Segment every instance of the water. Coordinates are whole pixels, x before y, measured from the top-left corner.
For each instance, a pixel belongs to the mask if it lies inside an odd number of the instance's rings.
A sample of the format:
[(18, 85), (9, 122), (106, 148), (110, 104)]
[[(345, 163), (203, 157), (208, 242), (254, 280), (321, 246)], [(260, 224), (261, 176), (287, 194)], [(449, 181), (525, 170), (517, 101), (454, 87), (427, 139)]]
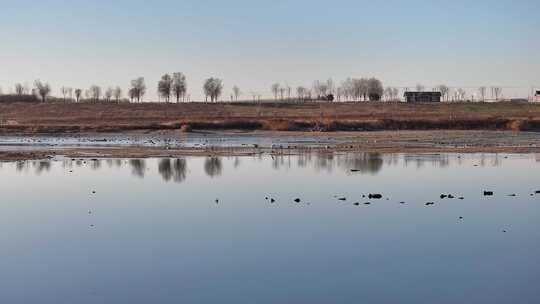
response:
[[(540, 195), (530, 195), (540, 188), (540, 163), (537, 155), (377, 154), (307, 154), (294, 156), (220, 157), (193, 157), (170, 159), (76, 161), (62, 159), (1, 164), (0, 170), (2, 199), (0, 209), (0, 303), (460, 303), (540, 303)], [(381, 192), (383, 200), (370, 200), (361, 195)], [(439, 199), (441, 193), (456, 195), (456, 199)], [(483, 197), (483, 190), (495, 191), (493, 197)]]

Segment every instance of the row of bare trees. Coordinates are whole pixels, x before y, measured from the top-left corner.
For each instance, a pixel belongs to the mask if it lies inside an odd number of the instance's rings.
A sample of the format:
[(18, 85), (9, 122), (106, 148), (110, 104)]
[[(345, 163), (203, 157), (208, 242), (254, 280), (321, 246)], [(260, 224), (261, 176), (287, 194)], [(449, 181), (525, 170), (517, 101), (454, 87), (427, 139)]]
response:
[[(296, 87), (296, 98), (301, 101), (309, 100), (348, 101), (352, 101), (369, 100), (373, 101), (380, 100), (385, 93), (382, 83), (378, 78), (348, 78), (337, 87), (332, 79), (324, 81), (316, 80), (311, 87), (303, 86)], [(275, 83), (270, 87), (275, 100), (291, 100), (292, 96), (290, 85), (283, 85)], [(391, 91), (392, 95), (397, 95), (397, 89)]]
[[(433, 90), (441, 93), (443, 100), (448, 101), (459, 101), (474, 100), (474, 94), (468, 98), (467, 95), (467, 91), (462, 88), (458, 88), (452, 89), (445, 85), (439, 85), (435, 87), (434, 86)], [(485, 86), (482, 86), (477, 89), (478, 97), (478, 101), (486, 101), (488, 97), (488, 88), (491, 93), (491, 98), (496, 101), (499, 101), (502, 96), (503, 88), (498, 86), (493, 86), (489, 88)], [(421, 84), (416, 84), (415, 90), (421, 92), (425, 90), (425, 86)], [(405, 91), (409, 90), (405, 87)]]
[[(298, 86), (294, 93), (292, 87), (287, 84), (273, 83), (270, 88), (275, 101), (295, 100), (304, 101), (308, 100), (349, 101), (376, 101), (380, 100), (393, 101), (400, 101), (400, 89), (396, 87), (388, 87), (384, 88), (382, 82), (376, 78), (348, 78), (336, 86), (332, 78), (325, 81), (315, 80), (311, 87), (303, 86)], [(73, 101), (78, 102), (82, 100), (95, 102), (102, 101), (112, 101), (119, 102), (128, 99), (123, 99), (123, 93), (120, 87), (109, 87), (104, 90), (99, 86), (93, 85), (84, 91), (79, 88), (61, 87), (60, 91), (64, 102)], [(164, 74), (158, 82), (157, 89), (158, 96), (166, 102), (170, 102), (171, 96), (178, 102), (188, 100), (186, 76), (180, 72), (171, 74)], [(452, 89), (445, 85), (438, 85), (430, 90), (440, 92), (444, 101), (458, 101), (475, 100), (476, 95), (478, 101), (486, 101), (489, 90), (493, 99), (499, 101), (502, 95), (502, 88), (495, 86), (489, 88), (484, 86), (478, 88), (478, 94), (474, 94), (467, 98), (467, 91), (461, 88)], [(25, 95), (33, 95), (38, 97), (41, 101), (45, 102), (52, 92), (49, 84), (36, 79), (32, 88), (25, 84), (17, 83), (14, 88), (15, 94), (20, 96)], [(205, 101), (217, 102), (223, 92), (223, 80), (212, 77), (205, 80), (203, 87)], [(144, 77), (139, 77), (130, 81), (130, 87), (127, 93), (127, 98), (132, 102), (141, 102), (147, 90)], [(239, 86), (232, 86), (231, 101), (237, 101), (242, 94)], [(251, 92), (254, 101), (261, 100), (261, 93)], [(426, 90), (425, 85), (417, 84), (414, 89), (421, 92)], [(405, 93), (410, 88), (401, 88)]]
[(176, 98), (176, 102), (179, 102), (180, 100), (185, 101), (186, 96), (187, 92), (187, 84), (185, 75), (182, 72), (172, 73), (172, 77), (168, 74), (164, 74), (161, 79), (158, 83), (158, 95), (162, 98), (168, 103), (172, 94)]

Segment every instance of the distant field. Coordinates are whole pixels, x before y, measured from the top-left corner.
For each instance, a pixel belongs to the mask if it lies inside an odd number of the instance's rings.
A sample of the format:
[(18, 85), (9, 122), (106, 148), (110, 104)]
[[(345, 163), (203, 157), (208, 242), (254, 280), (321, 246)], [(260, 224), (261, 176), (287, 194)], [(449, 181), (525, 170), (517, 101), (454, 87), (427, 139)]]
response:
[(99, 132), (144, 129), (180, 129), (184, 131), (195, 129), (238, 129), (253, 130), (257, 129), (287, 131), (342, 131), (365, 130), (413, 130), (446, 129), (525, 130), (540, 130), (540, 105), (527, 103), (462, 103), (416, 104), (372, 102), (346, 103), (264, 103), (260, 104), (244, 103), (142, 103), (138, 104), (120, 103), (79, 103), (0, 103), (0, 131), (4, 133), (24, 132), (28, 133), (43, 132), (66, 132), (95, 131)]

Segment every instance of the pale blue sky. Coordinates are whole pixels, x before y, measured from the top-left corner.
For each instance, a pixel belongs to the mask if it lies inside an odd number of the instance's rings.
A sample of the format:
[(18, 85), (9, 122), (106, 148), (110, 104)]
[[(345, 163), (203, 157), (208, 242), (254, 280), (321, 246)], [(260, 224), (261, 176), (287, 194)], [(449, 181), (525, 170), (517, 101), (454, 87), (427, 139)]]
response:
[(31, 82), (38, 78), (51, 83), (57, 96), (61, 85), (86, 88), (95, 83), (102, 86), (119, 85), (127, 89), (130, 79), (144, 75), (149, 88), (148, 99), (155, 99), (156, 82), (163, 73), (181, 71), (188, 76), (189, 91), (193, 97), (200, 99), (202, 79), (216, 75), (224, 80), (226, 97), (230, 94), (230, 88), (236, 84), (247, 94), (252, 91), (268, 95), (270, 85), (277, 81), (291, 86), (310, 85), (313, 80), (332, 77), (337, 83), (347, 77), (375, 76), (381, 78), (384, 84), (395, 86), (414, 86), (417, 82), (428, 86), (445, 83), (451, 86), (465, 86), (494, 85), (527, 87), (540, 84), (540, 1), (527, 0), (501, 1), (427, 1), (423, 0), (387, 1), (338, 0), (332, 1), (259, 1), (233, 0), (229, 1), (191, 0), (169, 1), (51, 1), (0, 1), (0, 85), (5, 93), (17, 82)]

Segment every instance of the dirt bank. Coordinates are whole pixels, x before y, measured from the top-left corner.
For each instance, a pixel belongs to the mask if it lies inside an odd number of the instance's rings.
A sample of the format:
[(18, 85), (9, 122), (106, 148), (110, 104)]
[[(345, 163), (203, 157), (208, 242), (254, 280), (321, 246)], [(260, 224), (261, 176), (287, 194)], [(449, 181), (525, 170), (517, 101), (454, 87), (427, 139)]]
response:
[(393, 130), (512, 130), (516, 131), (533, 130), (540, 130), (540, 105), (524, 103), (455, 103), (426, 104), (385, 103), (362, 102), (358, 103), (220, 103), (216, 104), (202, 103), (150, 103), (130, 104), (100, 103), (96, 104), (56, 103), (0, 103), (0, 134), (22, 133), (27, 134), (53, 133), (106, 132), (119, 132), (129, 130), (180, 130), (184, 132), (194, 130), (240, 130), (303, 131), (370, 131)]

